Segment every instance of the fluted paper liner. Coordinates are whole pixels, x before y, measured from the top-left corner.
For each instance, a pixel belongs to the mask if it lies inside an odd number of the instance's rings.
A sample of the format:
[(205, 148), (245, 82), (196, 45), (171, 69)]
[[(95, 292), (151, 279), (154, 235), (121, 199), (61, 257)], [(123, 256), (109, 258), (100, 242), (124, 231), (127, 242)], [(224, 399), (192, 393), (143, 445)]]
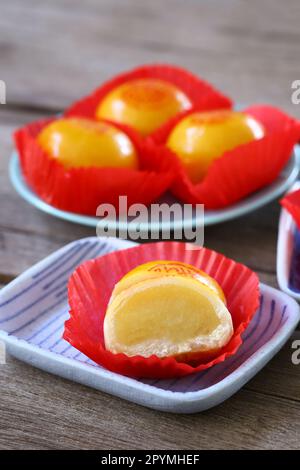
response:
[[(224, 360), (235, 353), (242, 343), (241, 335), (251, 320), (259, 304), (259, 283), (257, 275), (245, 266), (227, 258), (223, 255), (205, 248), (197, 250), (187, 250), (187, 244), (178, 242), (159, 242), (139, 246), (108, 254), (102, 257), (87, 261), (77, 268), (69, 280), (68, 290), (70, 310), (70, 319), (66, 321), (63, 337), (72, 345), (98, 364), (112, 371), (131, 377), (166, 378), (183, 376), (206, 369)], [(232, 316), (234, 333), (228, 344), (224, 346), (218, 355), (208, 361), (203, 360), (193, 365), (176, 361), (173, 357), (161, 359), (154, 355), (148, 358), (140, 356), (130, 357), (124, 354), (114, 354), (104, 348), (103, 324), (107, 306), (114, 286), (125, 274), (140, 264), (159, 259), (185, 262), (203, 270), (216, 279), (223, 289), (227, 302), (227, 306)]]
[[(300, 139), (300, 123), (275, 107), (263, 105), (247, 107), (244, 111), (255, 118), (265, 127), (265, 137), (245, 144), (225, 153), (213, 162), (204, 179), (196, 184), (192, 183), (177, 155), (164, 146), (173, 127), (183, 118), (178, 116), (151, 135), (151, 140), (160, 146), (161, 158), (168, 158), (173, 154), (173, 162), (177, 176), (172, 187), (172, 192), (180, 199), (185, 202), (194, 204), (201, 203), (208, 209), (215, 209), (225, 207), (233, 204), (252, 193), (273, 182), (279, 175), (291, 156), (295, 143)], [(192, 110), (185, 113), (187, 115), (196, 110)]]
[(300, 229), (300, 189), (297, 190), (292, 192), (283, 197), (280, 202), (282, 206), (283, 207), (290, 213), (294, 220), (298, 228)]

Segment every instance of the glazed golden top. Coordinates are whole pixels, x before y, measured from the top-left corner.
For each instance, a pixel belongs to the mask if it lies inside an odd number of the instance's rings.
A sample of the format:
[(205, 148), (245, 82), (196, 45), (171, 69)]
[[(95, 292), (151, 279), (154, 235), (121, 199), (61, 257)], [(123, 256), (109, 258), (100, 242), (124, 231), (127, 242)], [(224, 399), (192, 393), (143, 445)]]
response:
[(191, 103), (187, 96), (178, 88), (167, 81), (149, 78), (129, 81), (112, 90), (101, 102), (96, 111), (96, 116), (99, 120), (104, 118), (131, 126), (145, 136), (152, 132), (178, 113), (184, 110), (191, 108)]
[(132, 142), (126, 134), (108, 123), (79, 118), (62, 118), (54, 121), (44, 128), (38, 136), (38, 141), (40, 145), (47, 154), (61, 163), (67, 168), (76, 167), (107, 167), (138, 168), (138, 161), (136, 151)]
[(165, 276), (194, 278), (209, 288), (226, 304), (226, 300), (223, 291), (217, 281), (203, 271), (189, 264), (177, 261), (161, 260), (153, 261), (138, 266), (125, 275), (118, 283), (115, 287), (113, 295), (117, 295), (125, 289), (138, 282), (140, 282), (146, 279), (166, 277)]

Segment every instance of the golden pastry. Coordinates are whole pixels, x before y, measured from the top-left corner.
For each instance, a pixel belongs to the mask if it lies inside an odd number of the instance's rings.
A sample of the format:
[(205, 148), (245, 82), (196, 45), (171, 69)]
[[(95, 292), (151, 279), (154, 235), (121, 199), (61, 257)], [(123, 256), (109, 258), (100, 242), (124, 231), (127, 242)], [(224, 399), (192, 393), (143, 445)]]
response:
[(213, 161), (225, 152), (252, 141), (263, 137), (264, 133), (263, 126), (251, 116), (244, 113), (227, 110), (219, 110), (217, 111), (193, 113), (182, 119), (174, 128), (170, 134), (167, 141), (167, 146), (176, 153), (181, 160), (192, 182), (197, 183), (204, 177)]
[(188, 97), (178, 88), (167, 81), (149, 78), (139, 79), (129, 81), (117, 87), (107, 94), (100, 103), (96, 111), (96, 118), (101, 119), (107, 119), (128, 125), (138, 130), (141, 134), (145, 136), (152, 132), (178, 113), (191, 108), (191, 103)]
[(135, 147), (127, 135), (111, 124), (80, 118), (63, 118), (54, 121), (44, 128), (37, 137), (38, 143), (47, 154), (61, 163), (67, 168), (76, 167), (112, 167), (129, 168), (134, 169), (138, 168), (138, 161)]
[(232, 317), (226, 307), (224, 293), (219, 285), (212, 277), (192, 266), (181, 262), (159, 260), (144, 264), (131, 271), (118, 282), (113, 290), (104, 321), (104, 335), (106, 348), (114, 353), (124, 353), (129, 356), (140, 355), (146, 357), (153, 355), (163, 358), (171, 356), (179, 360), (188, 362), (203, 356), (208, 357), (217, 353), (229, 340), (233, 333)]

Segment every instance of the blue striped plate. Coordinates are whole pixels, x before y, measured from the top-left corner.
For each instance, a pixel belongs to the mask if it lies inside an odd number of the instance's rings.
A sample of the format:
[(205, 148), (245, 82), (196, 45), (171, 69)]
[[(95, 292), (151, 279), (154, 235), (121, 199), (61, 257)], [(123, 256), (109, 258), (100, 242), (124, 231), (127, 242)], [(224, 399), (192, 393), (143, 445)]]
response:
[[(282, 208), (279, 221), (277, 249), (277, 277), (280, 288), (285, 292), (299, 301), (300, 299), (300, 232), (295, 223), (291, 214), (284, 208)], [(297, 181), (290, 189), (288, 192), (292, 192), (300, 189), (300, 181)]]
[(220, 403), (236, 392), (268, 362), (285, 343), (295, 328), (299, 320), (299, 308), (297, 303), (285, 294), (265, 285), (261, 285), (261, 300), (260, 307), (244, 335), (243, 345), (235, 355), (224, 362), (209, 369), (184, 378), (168, 380), (136, 380), (113, 373), (100, 367), (61, 338), (64, 322), (68, 317), (67, 284), (69, 276), (78, 265), (85, 260), (134, 245), (130, 242), (111, 238), (99, 238), (93, 237), (76, 241), (62, 248), (28, 270), (0, 291), (0, 340), (4, 340), (8, 352), (21, 360), (52, 373), (152, 408), (172, 412), (191, 413), (207, 409)]

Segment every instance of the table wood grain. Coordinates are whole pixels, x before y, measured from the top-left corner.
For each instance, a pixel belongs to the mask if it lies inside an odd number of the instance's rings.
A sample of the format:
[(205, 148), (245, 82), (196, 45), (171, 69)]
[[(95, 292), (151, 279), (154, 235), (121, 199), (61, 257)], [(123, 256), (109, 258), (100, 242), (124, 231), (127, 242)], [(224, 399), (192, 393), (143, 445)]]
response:
[[(58, 0), (43, 2), (36, 0), (11, 0), (1, 3), (0, 30), (0, 77), (7, 85), (7, 104), (0, 107), (0, 286), (6, 284), (31, 265), (71, 240), (95, 234), (94, 230), (74, 225), (45, 215), (21, 200), (12, 188), (8, 178), (8, 163), (12, 148), (11, 134), (15, 128), (27, 122), (57, 112), (113, 74), (142, 63), (170, 62), (185, 66), (204, 77), (240, 103), (266, 102), (280, 106), (295, 117), (300, 117), (300, 106), (291, 104), (291, 82), (299, 78), (300, 5), (298, 0), (251, 0), (204, 1), (188, 0), (143, 1), (133, 0)], [(279, 354), (236, 395), (218, 407), (200, 414), (183, 416), (156, 412), (51, 375), (9, 357), (6, 365), (0, 367), (0, 449), (235, 449), (297, 449), (300, 441), (300, 367), (291, 363), (291, 342), (300, 336), (297, 330)], [(263, 282), (277, 287), (275, 271), (279, 201), (237, 220), (206, 228), (204, 244), (254, 268)]]

